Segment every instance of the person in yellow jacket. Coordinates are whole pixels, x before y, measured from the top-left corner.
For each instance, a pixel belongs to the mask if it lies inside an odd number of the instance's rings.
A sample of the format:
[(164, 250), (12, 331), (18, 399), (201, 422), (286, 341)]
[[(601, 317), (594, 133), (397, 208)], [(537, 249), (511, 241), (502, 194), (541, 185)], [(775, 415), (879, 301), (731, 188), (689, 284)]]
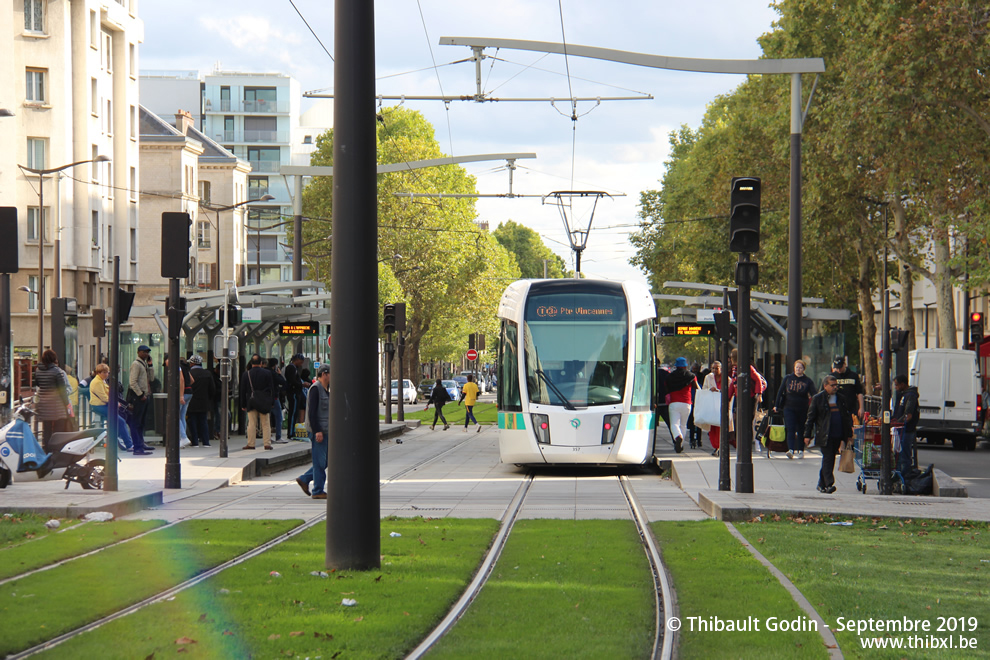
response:
[(468, 430), (469, 421), (473, 421), (477, 426), (476, 433), (481, 431), (480, 425), (473, 414), (473, 408), (477, 400), (479, 393), (479, 387), (474, 381), (473, 375), (467, 375), (467, 381), (461, 390), (461, 398), (457, 405), (463, 402), (466, 409), (466, 414), (464, 428), (465, 434)]

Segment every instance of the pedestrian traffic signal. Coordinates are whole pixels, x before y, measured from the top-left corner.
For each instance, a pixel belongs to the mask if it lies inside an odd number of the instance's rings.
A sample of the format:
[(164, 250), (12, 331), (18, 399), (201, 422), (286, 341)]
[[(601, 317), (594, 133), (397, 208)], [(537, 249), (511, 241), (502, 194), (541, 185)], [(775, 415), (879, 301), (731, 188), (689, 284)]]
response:
[(3, 239), (0, 243), (0, 273), (18, 273), (18, 255), (19, 249), (18, 240), (17, 207), (0, 207), (0, 235)]
[(759, 251), (760, 243), (760, 211), (761, 179), (754, 177), (735, 177), (731, 180), (730, 189), (730, 223), (729, 227), (730, 241), (730, 251), (742, 253), (754, 253)]
[(972, 312), (970, 315), (970, 342), (974, 344), (978, 344), (982, 342), (984, 337), (984, 323), (983, 314), (980, 312)]
[(383, 328), (385, 334), (393, 334), (396, 330), (396, 304), (385, 304), (383, 311)]
[(163, 212), (161, 222), (162, 233), (161, 254), (161, 276), (165, 278), (184, 279), (189, 277), (190, 250), (191, 246), (190, 233), (192, 222), (188, 213), (182, 212)]
[(731, 322), (731, 316), (729, 311), (721, 311), (713, 314), (713, 316), (715, 327), (715, 333), (720, 341), (729, 341), (732, 333)]

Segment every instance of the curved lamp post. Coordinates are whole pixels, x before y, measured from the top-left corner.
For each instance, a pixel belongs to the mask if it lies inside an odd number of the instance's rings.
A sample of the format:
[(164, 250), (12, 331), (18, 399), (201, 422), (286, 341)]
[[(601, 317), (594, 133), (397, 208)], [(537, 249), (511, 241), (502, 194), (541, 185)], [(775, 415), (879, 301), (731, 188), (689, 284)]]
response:
[[(38, 298), (38, 360), (40, 361), (44, 343), (44, 295), (45, 291), (44, 278), (44, 243), (45, 242), (43, 192), (44, 176), (66, 170), (79, 165), (94, 163), (107, 162), (111, 160), (108, 156), (100, 155), (92, 159), (78, 161), (57, 167), (44, 169), (28, 167), (17, 165), (22, 171), (37, 174), (39, 181), (38, 241), (39, 245), (38, 266), (39, 273), (37, 294)], [(59, 357), (64, 360), (64, 355)]]
[[(220, 258), (221, 254), (220, 245), (220, 213), (234, 209), (251, 203), (271, 201), (276, 198), (268, 193), (256, 200), (245, 200), (232, 205), (220, 206), (216, 206), (200, 201), (199, 205), (202, 209), (216, 212), (217, 216), (216, 227), (217, 238), (216, 255), (217, 275), (215, 285), (216, 290), (220, 290), (220, 283), (222, 280), (220, 268)], [(259, 272), (259, 281), (260, 279), (260, 270)]]

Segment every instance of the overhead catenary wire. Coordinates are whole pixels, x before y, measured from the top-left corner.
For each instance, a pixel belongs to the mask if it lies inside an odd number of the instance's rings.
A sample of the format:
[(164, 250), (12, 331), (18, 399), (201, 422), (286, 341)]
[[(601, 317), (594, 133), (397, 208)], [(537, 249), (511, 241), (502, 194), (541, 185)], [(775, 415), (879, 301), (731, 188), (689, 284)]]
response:
[(295, 4), (293, 0), (289, 0), (290, 4), (322, 48), (327, 54), (331, 61), (334, 61), (333, 56), (310, 25), (309, 23), (302, 13)]
[[(432, 46), (422, 7), (421, 1), (417, 0), (417, 5), (421, 19), (422, 24), (434, 71), (436, 75), (440, 94), (444, 95), (443, 87)], [(452, 133), (449, 111), (450, 112), (449, 104), (445, 104), (445, 116), (447, 124), (449, 146), (451, 156), (455, 155), (453, 148)]]

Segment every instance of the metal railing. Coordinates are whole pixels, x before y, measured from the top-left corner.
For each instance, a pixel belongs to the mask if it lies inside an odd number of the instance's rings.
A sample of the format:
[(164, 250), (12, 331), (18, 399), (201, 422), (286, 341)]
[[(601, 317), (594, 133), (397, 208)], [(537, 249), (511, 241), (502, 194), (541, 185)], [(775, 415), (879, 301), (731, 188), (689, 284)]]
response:
[(254, 172), (263, 173), (279, 173), (281, 164), (280, 161), (256, 160), (248, 160)]

